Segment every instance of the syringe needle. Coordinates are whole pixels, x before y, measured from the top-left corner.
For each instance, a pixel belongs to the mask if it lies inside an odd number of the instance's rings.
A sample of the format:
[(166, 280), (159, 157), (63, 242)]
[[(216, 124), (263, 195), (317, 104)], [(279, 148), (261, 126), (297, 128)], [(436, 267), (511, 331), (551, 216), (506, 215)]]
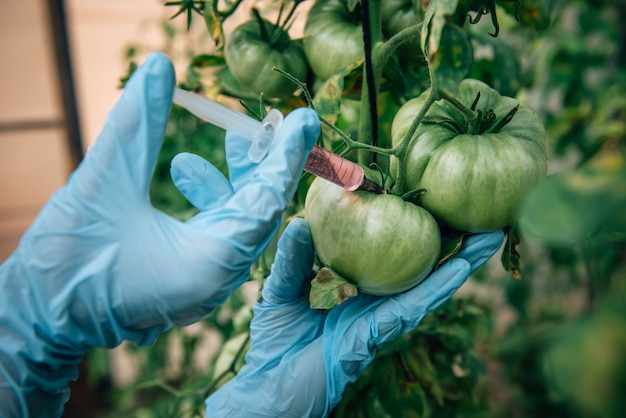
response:
[(354, 191), (358, 189), (367, 190), (376, 193), (382, 193), (382, 189), (376, 184), (366, 178), (363, 167), (317, 145), (314, 145), (304, 166), (304, 170), (319, 177), (321, 177), (349, 191)]

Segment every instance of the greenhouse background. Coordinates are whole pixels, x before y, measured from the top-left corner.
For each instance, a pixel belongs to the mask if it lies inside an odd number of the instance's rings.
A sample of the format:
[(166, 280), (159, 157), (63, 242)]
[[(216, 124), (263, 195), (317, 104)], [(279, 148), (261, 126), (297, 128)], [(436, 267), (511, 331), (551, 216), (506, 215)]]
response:
[[(549, 173), (565, 173), (565, 183), (550, 183), (538, 191), (531, 209), (540, 238), (524, 242), (524, 279), (513, 280), (495, 257), (460, 290), (455, 299), (426, 321), (411, 342), (445, 350), (463, 350), (464, 360), (428, 382), (443, 391), (418, 389), (424, 404), (443, 397), (442, 417), (620, 417), (626, 406), (626, 291), (626, 168), (625, 163), (626, 129), (626, 1), (589, 1), (524, 0), (546, 14), (533, 19), (534, 27), (519, 27), (510, 16), (501, 20), (501, 38), (519, 52), (516, 82), (523, 86), (518, 95), (542, 117), (548, 131)], [(95, 138), (121, 91), (124, 76), (151, 51), (162, 50), (174, 60), (179, 81), (212, 78), (211, 70), (189, 64), (196, 55), (214, 53), (214, 46), (201, 19), (195, 19), (188, 33), (184, 16), (170, 19), (176, 10), (157, 0), (19, 0), (0, 3), (0, 262), (7, 258), (46, 200), (66, 179)], [(208, 320), (164, 334), (152, 348), (138, 348), (127, 343), (112, 351), (92, 351), (81, 365), (81, 378), (72, 385), (73, 394), (64, 417), (199, 417), (204, 396), (238, 371), (246, 348), (251, 306), (256, 297), (257, 284), (251, 280)], [(223, 132), (194, 119), (174, 107), (151, 193), (153, 204), (175, 217), (185, 218), (191, 209), (168, 181), (169, 160), (180, 151), (198, 152), (223, 170)], [(334, 417), (351, 417), (364, 396), (410, 408), (415, 399), (399, 393), (406, 385), (399, 373), (391, 394), (366, 385), (387, 378), (376, 370), (391, 369), (397, 344), (380, 353), (378, 368), (370, 368), (359, 382), (349, 388)], [(278, 0), (248, 1), (226, 25), (226, 32), (248, 16), (253, 3), (270, 15), (277, 11)], [(449, 335), (428, 336), (428, 326), (446, 316)], [(486, 62), (474, 75), (492, 76)], [(491, 31), (489, 18), (484, 18), (478, 28)], [(297, 38), (302, 28), (297, 23), (290, 29)], [(456, 379), (452, 389), (446, 386), (447, 378)], [(428, 407), (419, 414), (406, 416), (430, 416)], [(306, 15), (307, 0), (298, 12)], [(565, 230), (558, 222), (568, 218)], [(237, 107), (232, 97), (223, 100)]]

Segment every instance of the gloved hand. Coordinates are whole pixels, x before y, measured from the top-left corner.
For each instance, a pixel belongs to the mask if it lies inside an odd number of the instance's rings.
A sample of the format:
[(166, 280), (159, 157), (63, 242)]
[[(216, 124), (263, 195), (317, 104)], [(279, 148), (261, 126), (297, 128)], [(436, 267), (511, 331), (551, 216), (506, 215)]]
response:
[(308, 224), (302, 219), (294, 219), (285, 230), (279, 242), (274, 265), (262, 291), (262, 301), (255, 305), (250, 337), (251, 345), (245, 359), (246, 363), (237, 375), (206, 400), (206, 417), (325, 417), (339, 401), (347, 384), (357, 379), (373, 359), (376, 351), (381, 345), (415, 328), (425, 316), (445, 301), (463, 284), (470, 274), (487, 261), (500, 247), (504, 237), (501, 231), (476, 235), (468, 238), (461, 251), (417, 286), (403, 293), (389, 297), (377, 297), (361, 294), (342, 303), (325, 314), (310, 309), (305, 293), (305, 282), (310, 279), (313, 260), (313, 249)]
[(216, 168), (196, 155), (182, 154), (173, 159), (171, 174), (180, 191), (202, 212), (184, 224), (153, 208), (148, 200), (148, 189), (167, 121), (173, 93), (174, 73), (170, 62), (163, 54), (153, 54), (133, 75), (96, 141), (65, 187), (56, 192), (23, 237), (18, 248), (0, 269), (0, 416), (59, 416), (68, 395), (67, 383), (77, 377), (77, 366), (85, 352), (94, 347), (114, 347), (126, 339), (141, 345), (152, 343), (163, 330), (197, 321), (223, 302), (233, 290), (249, 278), (249, 269), (277, 231), (282, 213), (292, 198), (307, 155), (319, 134), (319, 119), (311, 109), (296, 110), (286, 118), (266, 158), (260, 164), (252, 164), (247, 157), (248, 141), (228, 133), (226, 140), (230, 182)]

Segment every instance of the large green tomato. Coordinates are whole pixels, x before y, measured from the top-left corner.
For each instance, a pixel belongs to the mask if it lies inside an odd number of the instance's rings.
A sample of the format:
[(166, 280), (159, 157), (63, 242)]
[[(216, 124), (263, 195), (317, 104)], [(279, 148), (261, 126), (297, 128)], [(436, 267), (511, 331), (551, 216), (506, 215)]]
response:
[(311, 67), (316, 76), (325, 80), (352, 64), (364, 58), (364, 48), (362, 26), (357, 15), (349, 12), (342, 0), (317, 0), (310, 10), (305, 24), (303, 42), (304, 52)]
[[(423, 15), (421, 6), (421, 2), (416, 5), (414, 0), (386, 0), (381, 2), (381, 12), (382, 30), (387, 37), (391, 37), (405, 28), (418, 24), (423, 19)], [(417, 37), (416, 42), (417, 47), (419, 48), (419, 40)]]
[[(502, 96), (496, 91), (478, 80), (463, 80), (457, 98), (469, 108), (481, 94), (474, 108), (481, 113), (482, 123), (476, 127), (478, 131), (468, 132), (468, 126), (462, 113), (448, 101), (441, 100), (434, 103), (411, 140), (406, 164), (405, 190), (426, 189), (419, 202), (438, 219), (454, 229), (470, 232), (481, 232), (503, 228), (516, 219), (519, 205), (524, 197), (535, 184), (546, 175), (547, 170), (544, 127), (537, 115), (514, 99)], [(397, 113), (392, 126), (392, 141), (394, 145), (403, 139), (416, 115), (423, 106), (427, 92), (405, 103)], [(504, 119), (511, 114), (516, 106), (520, 106), (507, 123)], [(393, 173), (397, 163), (394, 159), (392, 166)]]
[(321, 178), (315, 178), (307, 194), (305, 204), (305, 217), (309, 223), (316, 253), (322, 262), (344, 278), (355, 283), (361, 292), (376, 295), (388, 295), (398, 293), (415, 286), (429, 274), (438, 260), (441, 249), (440, 233), (436, 221), (426, 210), (397, 196), (388, 194), (375, 194), (363, 191), (349, 192)]
[[(237, 27), (226, 39), (224, 52), (227, 65), (234, 78), (244, 89), (248, 89), (255, 94), (262, 93), (267, 96), (281, 98), (293, 93), (296, 89), (295, 85), (285, 77), (271, 68), (275, 67), (279, 68), (301, 80), (306, 78), (308, 66), (303, 52), (299, 45), (292, 41), (284, 30), (264, 20), (251, 20)], [(261, 21), (265, 29), (261, 31)]]

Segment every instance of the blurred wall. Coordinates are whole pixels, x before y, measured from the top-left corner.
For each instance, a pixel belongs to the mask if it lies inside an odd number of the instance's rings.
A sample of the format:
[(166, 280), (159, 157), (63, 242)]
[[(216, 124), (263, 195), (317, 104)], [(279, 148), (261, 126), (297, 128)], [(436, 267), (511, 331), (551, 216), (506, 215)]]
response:
[(55, 69), (55, 60), (46, 3), (38, 0), (6, 1), (0, 3), (0, 260), (4, 260), (16, 246), (19, 238), (51, 193), (63, 183), (71, 167), (65, 147), (66, 132), (63, 123), (62, 107)]
[[(4, 261), (17, 246), (19, 238), (54, 191), (64, 184), (74, 165), (68, 145), (68, 136), (57, 68), (48, 4), (48, 0), (0, 1), (0, 262)], [(85, 149), (92, 143), (104, 122), (108, 111), (119, 96), (119, 78), (124, 72), (123, 57), (125, 46), (139, 36), (146, 39), (160, 34), (152, 33), (148, 23), (173, 14), (175, 10), (165, 7), (161, 0), (65, 0), (67, 28), (82, 140)]]

